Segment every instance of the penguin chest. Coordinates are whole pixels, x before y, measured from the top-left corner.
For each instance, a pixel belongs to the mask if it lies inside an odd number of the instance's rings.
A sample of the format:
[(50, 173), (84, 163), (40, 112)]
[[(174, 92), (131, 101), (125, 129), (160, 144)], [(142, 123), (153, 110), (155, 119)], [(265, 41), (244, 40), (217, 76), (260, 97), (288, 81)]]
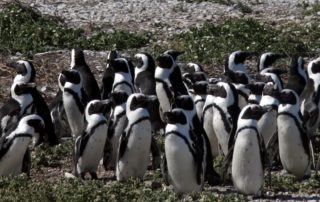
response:
[(6, 176), (11, 174), (16, 175), (21, 173), (22, 169), (22, 162), (28, 146), (30, 142), (30, 138), (28, 137), (18, 137), (20, 138), (15, 138), (15, 139), (6, 154), (1, 158), (0, 163), (0, 176)]
[(114, 128), (114, 133), (112, 137), (111, 136), (112, 151), (110, 165), (112, 167), (115, 165), (120, 143), (120, 139), (123, 132), (126, 126), (126, 117), (125, 115), (118, 119), (116, 120)]
[(303, 143), (301, 139), (300, 132), (295, 122), (292, 118), (285, 115), (280, 115), (277, 120), (278, 128), (279, 151), (280, 157), (281, 162), (284, 168), (290, 173), (294, 175), (299, 178), (304, 176), (309, 165), (309, 158), (303, 146)]
[(133, 93), (133, 88), (131, 84), (127, 82), (126, 83), (120, 82), (118, 83), (114, 83), (113, 88), (113, 92), (123, 91), (127, 93), (129, 95)]
[(147, 167), (149, 163), (149, 158), (151, 143), (152, 132), (150, 120), (146, 119), (136, 124), (128, 127), (131, 127), (130, 134), (125, 135), (129, 136), (124, 154), (118, 161), (117, 166), (117, 179), (120, 181), (128, 178), (129, 177), (137, 177), (142, 178), (146, 171)]
[(156, 94), (159, 100), (160, 105), (162, 112), (162, 113), (167, 112), (169, 111), (171, 106), (170, 103), (170, 98), (171, 96), (166, 93), (169, 93), (165, 90), (169, 88), (168, 87), (166, 83), (158, 82), (156, 82)]
[(200, 121), (202, 118), (202, 114), (204, 103), (204, 101), (198, 100), (199, 101), (195, 102), (196, 112), (197, 110), (197, 115)]
[(192, 154), (188, 147), (187, 143), (180, 137), (174, 134), (166, 135), (165, 142), (165, 154), (167, 162), (168, 173), (172, 182), (174, 188), (177, 192), (184, 193), (189, 193), (193, 191), (199, 191), (202, 185), (197, 184), (196, 175), (196, 165)]
[(238, 133), (234, 147), (232, 163), (232, 179), (235, 186), (240, 192), (247, 194), (258, 194), (261, 188), (263, 183), (263, 179), (264, 175), (260, 153), (260, 149), (258, 140), (256, 131), (251, 129), (245, 129)]
[(229, 115), (224, 110), (213, 107), (213, 127), (220, 146), (224, 155), (227, 155), (228, 149), (228, 142), (232, 126), (231, 125), (227, 119), (227, 115)]
[(81, 134), (83, 134), (82, 133), (84, 129), (84, 116), (82, 112), (80, 111), (79, 107), (74, 99), (73, 95), (69, 94), (68, 92), (64, 92), (63, 95), (63, 103), (64, 107), (71, 130), (74, 137), (75, 138)]
[(203, 127), (207, 135), (211, 146), (211, 150), (213, 157), (215, 157), (219, 155), (219, 147), (218, 140), (214, 131), (213, 124), (213, 111), (212, 107), (208, 108), (204, 107), (205, 110), (203, 112)]
[(259, 132), (264, 139), (264, 142), (267, 144), (272, 136), (276, 131), (277, 125), (277, 111), (275, 110), (271, 110), (263, 115), (258, 122), (258, 128)]
[(106, 140), (107, 136), (107, 126), (108, 125), (104, 124), (95, 129), (94, 133), (92, 134), (91, 135), (87, 143), (83, 153), (78, 162), (78, 167), (80, 171), (79, 173), (86, 172), (90, 172), (90, 171), (94, 172), (96, 171), (99, 164), (99, 162), (102, 157)]

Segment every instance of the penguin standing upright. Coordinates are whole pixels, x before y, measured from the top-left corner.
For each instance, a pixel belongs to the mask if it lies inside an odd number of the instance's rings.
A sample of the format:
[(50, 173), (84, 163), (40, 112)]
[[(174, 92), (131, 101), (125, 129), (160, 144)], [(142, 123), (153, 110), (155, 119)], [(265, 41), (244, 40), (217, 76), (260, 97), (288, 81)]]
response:
[(298, 178), (302, 178), (306, 175), (310, 175), (310, 170), (312, 155), (312, 149), (310, 139), (305, 129), (299, 106), (299, 97), (293, 90), (285, 89), (281, 91), (280, 100), (280, 104), (278, 110), (277, 124), (278, 128), (278, 133), (279, 149), (280, 159), (284, 169)]
[(195, 94), (195, 95), (193, 99), (195, 104), (195, 106), (199, 120), (202, 120), (203, 114), (203, 107), (204, 107), (207, 95), (207, 90), (208, 82), (206, 81), (199, 81), (194, 84), (193, 83), (193, 87)]
[(128, 94), (130, 95), (131, 94), (134, 92), (133, 79), (134, 73), (132, 69), (131, 65), (128, 60), (127, 60), (124, 58), (117, 58), (113, 60), (110, 60), (109, 62), (113, 69), (115, 73), (114, 81), (113, 84), (112, 88), (112, 92), (119, 91), (124, 91)]
[(286, 89), (290, 89), (293, 90), (300, 96), (306, 85), (308, 80), (306, 73), (304, 69), (304, 60), (302, 57), (294, 56), (293, 56), (291, 60), (291, 62), (288, 80), (286, 87)]
[(115, 73), (112, 67), (108, 62), (117, 58), (120, 58), (120, 55), (118, 51), (116, 50), (111, 50), (108, 55), (107, 58), (107, 65), (105, 70), (104, 71), (102, 80), (101, 95), (102, 99), (106, 99), (109, 98), (109, 94), (111, 93), (114, 80)]
[(116, 175), (118, 181), (122, 181), (126, 180), (130, 177), (137, 177), (142, 179), (146, 171), (149, 161), (150, 148), (151, 146), (152, 130), (149, 113), (146, 107), (147, 107), (149, 103), (156, 100), (156, 96), (148, 96), (140, 93), (136, 93), (129, 96), (127, 103), (126, 109), (126, 113), (128, 120), (128, 124), (126, 128), (121, 137), (121, 140), (116, 168)]
[(265, 53), (264, 53), (260, 56), (257, 67), (257, 71), (260, 72), (265, 69), (268, 68), (272, 67), (272, 65), (279, 59), (287, 57), (285, 56), (287, 55), (277, 53), (269, 52)]
[(225, 69), (233, 71), (240, 71), (246, 74), (248, 73), (246, 67), (244, 63), (245, 61), (248, 57), (253, 55), (253, 53), (252, 52), (242, 51), (236, 51), (232, 53), (228, 57), (226, 65), (228, 67)]
[(260, 136), (259, 132), (257, 128), (257, 123), (260, 118), (267, 110), (256, 104), (250, 104), (243, 108), (240, 114), (237, 126), (237, 130), (235, 138), (235, 142), (233, 146), (232, 165), (231, 170), (233, 183), (237, 190), (245, 194), (260, 195), (264, 180), (264, 168), (267, 162), (267, 156), (263, 140)]
[(65, 77), (65, 82), (63, 90), (63, 104), (67, 117), (73, 137), (76, 138), (81, 135), (85, 128), (84, 111), (86, 105), (88, 101), (88, 99), (84, 90), (82, 86), (82, 78), (79, 72), (75, 70), (70, 70), (72, 71), (63, 71), (61, 72), (61, 76)]
[(88, 171), (93, 179), (97, 179), (97, 175), (96, 173), (101, 157), (102, 159), (105, 144), (107, 137), (107, 118), (103, 115), (109, 113), (111, 109), (111, 102), (108, 100), (98, 101), (100, 100), (92, 100), (87, 104), (85, 112), (85, 116), (88, 123), (86, 130), (82, 134), (81, 136), (77, 137), (75, 144), (75, 157), (74, 161), (75, 171), (76, 176), (80, 176), (83, 180), (87, 171)]
[(167, 124), (165, 131), (165, 156), (167, 164), (167, 168), (169, 179), (174, 188), (176, 192), (181, 193), (189, 193), (199, 191), (203, 188), (205, 172), (206, 163), (204, 153), (203, 146), (199, 144), (196, 140), (196, 136), (193, 131), (190, 127), (190, 122), (187, 115), (183, 109), (177, 108), (164, 114)]
[(236, 130), (237, 120), (240, 110), (238, 106), (238, 96), (235, 87), (231, 83), (223, 82), (219, 82), (215, 85), (211, 85), (208, 93), (212, 94), (215, 98), (214, 97), (213, 110), (213, 117), (212, 121), (213, 127), (221, 149), (224, 155), (227, 155), (228, 150), (230, 145), (233, 140), (234, 136)]
[(0, 176), (16, 175), (21, 173), (23, 170), (23, 161), (31, 139), (34, 138), (34, 143), (38, 142), (39, 136), (43, 136), (44, 128), (44, 123), (41, 117), (37, 115), (31, 114), (33, 115), (28, 115), (24, 117), (20, 120), (18, 125), (15, 130), (14, 130), (7, 136), (1, 137), (0, 150)]

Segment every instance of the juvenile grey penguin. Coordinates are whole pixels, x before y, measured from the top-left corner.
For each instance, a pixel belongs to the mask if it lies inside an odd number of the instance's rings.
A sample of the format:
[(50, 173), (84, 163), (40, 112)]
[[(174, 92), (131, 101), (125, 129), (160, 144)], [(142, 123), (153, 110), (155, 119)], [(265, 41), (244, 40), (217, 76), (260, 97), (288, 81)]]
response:
[(44, 128), (44, 123), (41, 117), (37, 115), (31, 114), (33, 115), (28, 115), (22, 118), (19, 122), (18, 126), (8, 135), (4, 137), (1, 137), (0, 142), (0, 176), (16, 175), (21, 173), (23, 170), (23, 161), (29, 145), (32, 138), (35, 145), (37, 141), (38, 143), (39, 136), (43, 136)]
[(111, 102), (108, 100), (98, 101), (100, 100), (92, 100), (87, 104), (85, 112), (85, 116), (88, 124), (86, 129), (81, 136), (77, 137), (75, 144), (75, 157), (74, 161), (75, 165), (75, 174), (83, 179), (88, 171), (93, 179), (97, 179), (97, 173), (96, 173), (101, 157), (102, 159), (105, 144), (107, 137), (107, 117), (103, 115), (109, 113), (111, 109)]
[(206, 164), (203, 147), (195, 141), (195, 135), (190, 127), (190, 122), (187, 115), (184, 110), (180, 108), (177, 108), (165, 113), (166, 122), (167, 122), (165, 135), (165, 156), (167, 164), (167, 169), (169, 181), (173, 186), (176, 192), (181, 193), (188, 193), (200, 191), (203, 187), (205, 174), (205, 170)]
[(62, 71), (60, 76), (63, 76), (65, 79), (65, 83), (63, 89), (63, 104), (67, 117), (72, 134), (73, 137), (76, 138), (81, 135), (85, 128), (84, 112), (86, 104), (87, 104), (88, 100), (87, 96), (82, 86), (82, 78), (79, 72), (75, 70), (70, 70), (72, 71)]
[(267, 164), (267, 155), (264, 144), (263, 139), (260, 135), (257, 127), (258, 121), (261, 117), (267, 110), (256, 104), (250, 104), (243, 108), (240, 114), (237, 126), (237, 130), (235, 138), (235, 142), (233, 146), (232, 167), (231, 165), (232, 180), (234, 185), (238, 191), (244, 194), (260, 195), (264, 180), (264, 169)]
[(131, 177), (136, 177), (142, 179), (147, 169), (150, 160), (149, 156), (150, 152), (152, 134), (152, 130), (149, 113), (146, 107), (151, 102), (156, 100), (156, 96), (149, 96), (139, 93), (135, 93), (130, 95), (128, 99), (126, 109), (126, 113), (128, 120), (128, 124), (120, 139), (120, 144), (116, 168), (116, 176), (118, 181), (124, 181)]
[(278, 133), (279, 149), (280, 159), (284, 169), (298, 178), (302, 178), (306, 175), (310, 176), (310, 168), (313, 157), (311, 142), (305, 128), (299, 106), (299, 98), (297, 94), (293, 90), (285, 89), (281, 91), (280, 100), (280, 104), (278, 110), (277, 124), (278, 128)]

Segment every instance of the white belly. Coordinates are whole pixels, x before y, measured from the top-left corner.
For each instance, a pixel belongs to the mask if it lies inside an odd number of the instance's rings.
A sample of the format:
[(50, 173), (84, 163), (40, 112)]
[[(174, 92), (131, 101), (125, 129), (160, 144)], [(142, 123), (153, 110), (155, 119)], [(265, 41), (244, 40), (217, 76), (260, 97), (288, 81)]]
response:
[(260, 150), (256, 132), (251, 129), (244, 129), (239, 133), (234, 146), (232, 165), (232, 178), (234, 185), (241, 193), (257, 195), (262, 187), (264, 175), (263, 168), (261, 163)]
[(79, 159), (78, 161), (77, 168), (79, 173), (88, 172), (96, 172), (97, 168), (102, 157), (107, 136), (107, 126), (108, 125), (104, 124), (95, 129), (95, 132), (90, 137), (82, 155)]
[(279, 151), (280, 155), (280, 159), (283, 166), (285, 170), (299, 178), (303, 177), (305, 175), (309, 165), (310, 161), (307, 154), (305, 152), (300, 136), (299, 131), (295, 124), (294, 120), (288, 116), (280, 115), (277, 120), (278, 126)]
[(207, 109), (205, 113), (203, 114), (204, 118), (203, 119), (203, 126), (205, 131), (207, 135), (211, 146), (211, 150), (213, 157), (217, 157), (219, 154), (219, 147), (218, 140), (214, 131), (213, 124), (213, 112), (212, 107), (211, 109)]
[[(217, 138), (220, 146), (224, 155), (227, 155), (228, 151), (228, 143), (230, 135), (227, 131), (225, 127), (225, 124), (223, 121), (220, 113), (214, 106), (213, 109), (213, 127)], [(225, 123), (228, 125), (230, 125), (230, 123), (229, 122)], [(232, 126), (229, 127), (232, 128)]]
[(258, 122), (258, 128), (259, 132), (264, 139), (265, 144), (267, 144), (272, 136), (276, 131), (277, 127), (277, 111), (275, 110), (271, 110), (271, 111), (266, 113), (262, 116)]
[(118, 181), (122, 181), (127, 179), (130, 177), (134, 177), (143, 178), (150, 160), (149, 158), (152, 132), (151, 128), (151, 124), (149, 120), (145, 120), (132, 127), (131, 133), (127, 145), (126, 150), (122, 158), (118, 160), (117, 165), (116, 173)]
[(159, 100), (160, 105), (162, 113), (167, 112), (169, 111), (171, 106), (170, 104), (170, 100), (168, 98), (168, 94), (167, 96), (165, 89), (164, 91), (163, 83), (157, 82), (156, 85), (156, 93)]
[(70, 128), (72, 132), (72, 136), (75, 138), (76, 138), (80, 135), (81, 135), (84, 130), (84, 117), (83, 113), (81, 113), (72, 95), (67, 92), (64, 92), (63, 95), (63, 103), (66, 114)]
[(197, 113), (197, 115), (200, 121), (202, 118), (202, 114), (204, 103), (204, 101), (198, 101), (196, 105), (195, 105)]
[(196, 175), (196, 168), (195, 164), (194, 159), (188, 147), (185, 142), (182, 138), (175, 135), (168, 135), (165, 139), (165, 153), (167, 162), (168, 172), (174, 188), (177, 192), (182, 193), (190, 193), (194, 191), (200, 191), (201, 185), (197, 184)]
[(246, 99), (244, 98), (246, 97), (241, 96), (243, 95), (238, 94), (238, 101), (239, 99), (238, 104), (239, 108), (241, 109), (247, 105), (248, 103)]
[(16, 175), (21, 173), (23, 159), (26, 152), (28, 146), (30, 142), (30, 138), (28, 137), (19, 137), (14, 140), (8, 151), (2, 158), (0, 161), (0, 176)]

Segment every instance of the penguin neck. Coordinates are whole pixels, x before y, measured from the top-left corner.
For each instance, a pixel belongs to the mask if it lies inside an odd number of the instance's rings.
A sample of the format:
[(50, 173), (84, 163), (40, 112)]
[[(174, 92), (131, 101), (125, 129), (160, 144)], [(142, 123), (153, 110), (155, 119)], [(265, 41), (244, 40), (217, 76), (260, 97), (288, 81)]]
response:
[(259, 104), (261, 100), (261, 95), (254, 94), (250, 94), (248, 98), (248, 100), (253, 101), (251, 102)]
[(86, 119), (88, 123), (87, 129), (91, 129), (93, 127), (98, 123), (102, 121), (106, 121), (106, 118), (102, 115), (104, 114), (98, 113), (100, 114), (94, 114), (87, 116), (86, 115)]
[(167, 134), (171, 132), (177, 132), (189, 139), (190, 139), (189, 132), (191, 131), (189, 131), (190, 129), (188, 121), (187, 124), (181, 125), (183, 124), (167, 124), (165, 129), (165, 133)]
[(28, 94), (23, 94), (19, 95), (15, 94), (14, 90), (11, 90), (11, 97), (18, 102), (21, 108), (20, 112), (23, 113), (24, 113), (27, 107), (31, 107), (30, 106), (33, 102), (33, 98), (31, 94), (27, 93)]
[(237, 126), (238, 130), (245, 127), (253, 127), (257, 128), (258, 126), (258, 121), (254, 119), (239, 119), (237, 123)]
[(297, 105), (285, 104), (280, 104), (278, 108), (278, 114), (282, 112), (286, 112), (291, 114), (297, 117), (299, 117), (300, 110), (298, 105), (296, 104)]
[(122, 113), (126, 111), (126, 103), (121, 103), (123, 104), (117, 105), (114, 109), (114, 114), (113, 112), (114, 116), (118, 116), (117, 115)]
[(234, 61), (230, 62), (229, 63), (229, 69), (233, 71), (240, 71), (246, 73), (247, 73), (247, 71), (246, 66), (242, 63), (237, 63), (239, 64), (234, 63)]
[(278, 106), (279, 105), (279, 101), (275, 98), (269, 95), (263, 95), (261, 99), (260, 104), (262, 106), (274, 105)]
[(75, 84), (68, 82), (66, 82), (64, 86), (64, 89), (69, 89), (75, 92), (80, 98), (81, 94), (81, 90), (82, 86), (81, 82), (80, 84)]
[(214, 99), (214, 103), (221, 107), (223, 109), (225, 109), (231, 106), (232, 104), (233, 106), (233, 103), (230, 97), (228, 96), (225, 98), (219, 97), (215, 97)]
[(29, 83), (31, 78), (31, 76), (29, 72), (27, 74), (23, 76), (24, 75), (19, 74), (14, 77), (14, 81), (12, 82), (17, 83)]
[(132, 111), (131, 111), (129, 107), (127, 106), (126, 112), (127, 116), (128, 119), (130, 123), (132, 123), (142, 118), (149, 118), (149, 113), (146, 109), (142, 108), (138, 108)]
[(169, 77), (173, 71), (174, 67), (175, 68), (173, 64), (173, 67), (169, 68), (170, 69), (166, 68), (157, 67), (155, 71), (155, 78), (158, 79), (165, 81), (168, 81), (169, 79)]
[(115, 75), (114, 80), (114, 84), (122, 82), (127, 82), (131, 84), (132, 86), (132, 79), (131, 74), (129, 71), (128, 73), (122, 72), (116, 72)]
[(261, 73), (261, 74), (266, 76), (270, 76), (274, 83), (274, 85), (275, 83), (280, 91), (283, 89), (281, 81), (281, 78), (277, 75), (273, 73), (265, 72), (267, 73)]
[(7, 139), (11, 139), (15, 137), (18, 134), (23, 134), (21, 133), (28, 134), (29, 134), (33, 136), (35, 135), (35, 132), (33, 127), (31, 127), (25, 123), (19, 123), (17, 128), (15, 129), (17, 130), (15, 130), (6, 137)]
[(143, 72), (147, 71), (148, 67), (148, 64), (146, 60), (142, 66), (138, 68), (139, 67), (136, 67), (134, 72), (135, 74), (135, 80), (139, 74)]

